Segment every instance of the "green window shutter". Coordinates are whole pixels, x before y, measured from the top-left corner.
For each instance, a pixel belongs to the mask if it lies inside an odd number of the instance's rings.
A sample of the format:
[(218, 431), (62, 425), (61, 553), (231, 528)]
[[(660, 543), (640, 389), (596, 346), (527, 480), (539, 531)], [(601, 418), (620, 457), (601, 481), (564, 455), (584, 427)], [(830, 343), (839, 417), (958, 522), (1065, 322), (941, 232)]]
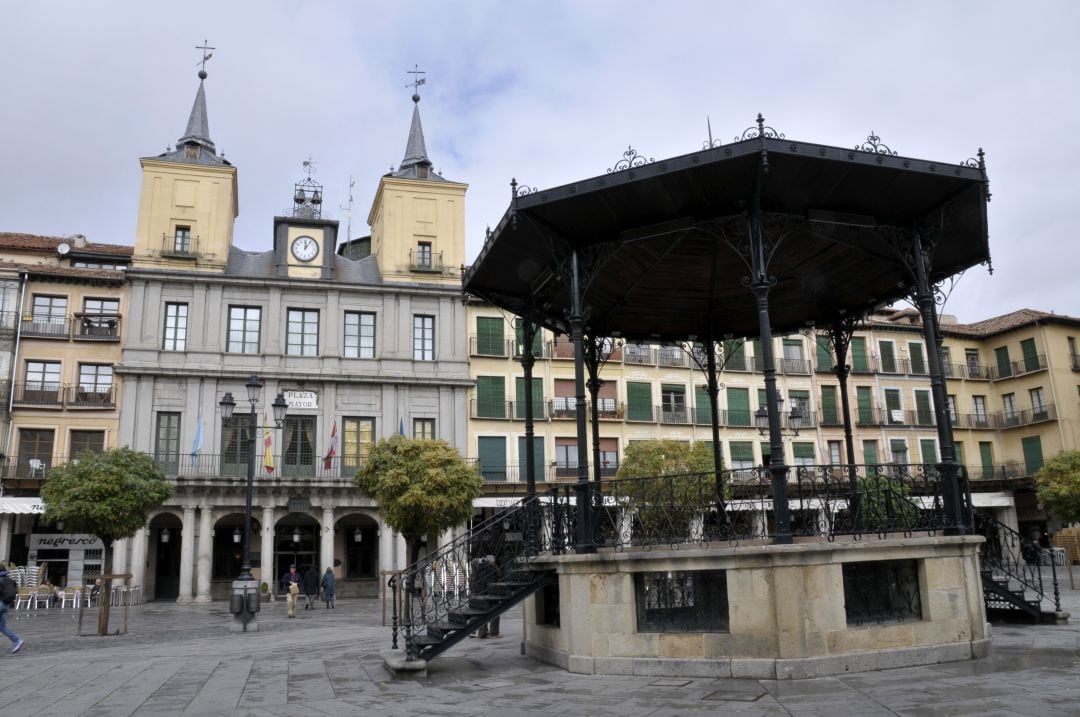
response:
[(788, 394), (789, 400), (793, 402), (798, 401), (808, 405), (809, 401), (810, 395), (808, 390), (789, 390)]
[(992, 478), (994, 470), (992, 442), (979, 442), (980, 459), (984, 478)]
[(478, 455), (480, 471), (485, 481), (501, 482), (506, 480), (506, 452), (505, 437), (478, 437)]
[[(534, 437), (533, 441), (534, 451), (534, 468), (536, 481), (541, 482), (546, 480), (544, 469), (545, 465), (544, 454), (544, 439), (541, 437)], [(526, 450), (527, 445), (525, 437), (518, 437), (519, 475), (518, 480), (521, 482), (527, 482), (527, 473)]]
[(890, 451), (894, 463), (908, 463), (909, 461), (908, 451), (906, 442), (902, 439), (890, 439)]
[(761, 454), (763, 459), (763, 463), (768, 462), (771, 456), (771, 444), (768, 442), (761, 442), (760, 444)]
[(627, 415), (629, 421), (653, 421), (653, 408), (651, 396), (651, 383), (645, 383), (627, 382), (627, 394), (628, 408)]
[(938, 460), (936, 442), (932, 439), (920, 439), (920, 451), (923, 464), (936, 464)]
[[(515, 377), (516, 398), (515, 405), (515, 418), (522, 420), (526, 419), (525, 385), (524, 377)], [(532, 378), (533, 407), (533, 418), (538, 419), (544, 416), (543, 404), (542, 379), (538, 378)]]
[(749, 391), (745, 388), (728, 388), (726, 392), (727, 394), (727, 425), (732, 426), (751, 426), (751, 415), (749, 405)]
[(861, 337), (852, 337), (850, 345), (852, 370), (856, 372), (865, 373), (869, 371), (866, 351), (865, 338)]
[(890, 341), (879, 341), (879, 350), (881, 361), (881, 370), (885, 373), (897, 373), (895, 355), (895, 349), (894, 344)]
[(830, 371), (834, 369), (835, 363), (830, 339), (827, 336), (817, 335), (815, 340), (816, 348), (816, 362), (819, 370), (823, 370)]
[(918, 425), (933, 425), (933, 412), (931, 408), (930, 395), (928, 391), (915, 391), (916, 415)]
[(477, 317), (477, 347), (476, 354), (486, 356), (505, 356), (505, 344), (503, 338), (503, 327), (504, 323), (501, 318)]
[(922, 375), (928, 373), (926, 363), (923, 344), (919, 343), (909, 343), (909, 350), (911, 369), (911, 373)]
[(1012, 375), (1011, 365), (1007, 346), (995, 348), (996, 363), (997, 363), (998, 378), (1006, 378)]
[(745, 351), (745, 342), (742, 340), (725, 340), (723, 343), (724, 361), (724, 368), (735, 370), (746, 370)]
[(1041, 438), (1037, 436), (1022, 438), (1022, 448), (1026, 470), (1028, 475), (1032, 475), (1042, 468), (1043, 464), (1043, 456), (1041, 444)]
[(760, 407), (767, 406), (767, 394), (766, 389), (761, 388), (757, 389), (757, 406)]
[(856, 387), (857, 409), (858, 416), (857, 422), (864, 425), (869, 425), (873, 423), (873, 414), (872, 391), (871, 387), (863, 386)]
[(793, 444), (793, 454), (795, 459), (814, 459), (815, 455), (814, 444), (807, 442), (797, 442)]
[[(515, 330), (516, 354), (521, 356), (524, 352), (523, 348), (524, 340), (524, 321), (518, 317), (514, 322)], [(542, 356), (541, 349), (542, 331), (540, 327), (534, 324), (533, 355), (538, 358)]]
[(837, 387), (829, 385), (821, 387), (821, 406), (823, 423), (830, 425), (836, 425), (840, 423), (837, 405)]
[(476, 403), (476, 415), (480, 418), (505, 418), (506, 414), (504, 377), (479, 376), (477, 380)]
[(956, 442), (954, 445), (955, 450), (956, 462), (961, 465), (965, 464), (963, 444), (962, 442)]
[(891, 424), (902, 424), (904, 420), (903, 416), (899, 413), (900, 409), (900, 391), (897, 389), (885, 389), (884, 393), (886, 409), (886, 413), (885, 422)]
[(699, 425), (711, 425), (712, 420), (711, 415), (711, 403), (709, 394), (707, 388), (702, 386), (695, 386), (695, 423)]
[(1026, 372), (1036, 371), (1040, 368), (1038, 356), (1034, 339), (1029, 338), (1020, 342)]
[(752, 339), (754, 370), (761, 372), (764, 368), (764, 361), (762, 347), (760, 339)]
[(877, 465), (878, 461), (877, 442), (873, 440), (863, 440), (863, 451), (864, 463), (869, 466)]
[(752, 462), (754, 460), (752, 442), (733, 442), (729, 443), (731, 458), (732, 461), (748, 461)]

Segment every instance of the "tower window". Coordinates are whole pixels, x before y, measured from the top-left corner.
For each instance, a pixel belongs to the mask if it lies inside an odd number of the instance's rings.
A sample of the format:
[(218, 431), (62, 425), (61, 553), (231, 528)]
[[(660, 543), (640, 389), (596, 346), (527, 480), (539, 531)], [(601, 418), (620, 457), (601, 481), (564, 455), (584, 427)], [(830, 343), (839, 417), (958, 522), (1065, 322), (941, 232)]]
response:
[(173, 251), (177, 253), (188, 254), (191, 250), (191, 230), (190, 226), (182, 226), (178, 225), (175, 230), (173, 246)]

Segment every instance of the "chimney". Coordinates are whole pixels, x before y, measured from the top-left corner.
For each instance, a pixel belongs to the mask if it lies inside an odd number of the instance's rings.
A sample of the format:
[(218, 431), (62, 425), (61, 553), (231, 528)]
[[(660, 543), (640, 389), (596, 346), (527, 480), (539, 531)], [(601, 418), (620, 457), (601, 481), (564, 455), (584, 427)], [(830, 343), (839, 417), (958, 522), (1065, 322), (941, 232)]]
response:
[(85, 248), (87, 243), (85, 235), (80, 234), (76, 234), (71, 237), (74, 247), (81, 249)]

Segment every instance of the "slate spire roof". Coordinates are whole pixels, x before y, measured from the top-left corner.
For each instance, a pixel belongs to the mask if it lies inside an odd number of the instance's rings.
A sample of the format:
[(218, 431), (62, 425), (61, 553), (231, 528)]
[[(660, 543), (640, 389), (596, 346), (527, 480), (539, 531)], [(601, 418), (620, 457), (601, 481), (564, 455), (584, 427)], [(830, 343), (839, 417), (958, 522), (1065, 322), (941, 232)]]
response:
[(414, 105), (410, 130), (403, 159), (397, 171), (391, 173), (393, 177), (398, 177), (446, 181), (431, 169), (432, 163), (428, 157), (418, 106), (420, 98), (419, 94), (413, 94), (412, 98)]
[(158, 159), (174, 162), (219, 166), (230, 166), (229, 162), (216, 153), (216, 147), (209, 135), (208, 120), (204, 82), (207, 77), (205, 70), (200, 70), (198, 74), (200, 81), (184, 134), (177, 142), (175, 149), (158, 155)]

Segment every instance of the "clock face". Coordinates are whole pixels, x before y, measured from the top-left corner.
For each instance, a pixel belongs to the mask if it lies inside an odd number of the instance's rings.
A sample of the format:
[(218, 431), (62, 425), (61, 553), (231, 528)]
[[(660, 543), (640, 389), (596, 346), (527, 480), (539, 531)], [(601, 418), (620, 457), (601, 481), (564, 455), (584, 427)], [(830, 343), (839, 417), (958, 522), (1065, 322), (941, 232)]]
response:
[(319, 246), (317, 241), (313, 238), (309, 236), (300, 236), (293, 241), (291, 247), (291, 252), (296, 259), (307, 262), (313, 260), (319, 253)]

